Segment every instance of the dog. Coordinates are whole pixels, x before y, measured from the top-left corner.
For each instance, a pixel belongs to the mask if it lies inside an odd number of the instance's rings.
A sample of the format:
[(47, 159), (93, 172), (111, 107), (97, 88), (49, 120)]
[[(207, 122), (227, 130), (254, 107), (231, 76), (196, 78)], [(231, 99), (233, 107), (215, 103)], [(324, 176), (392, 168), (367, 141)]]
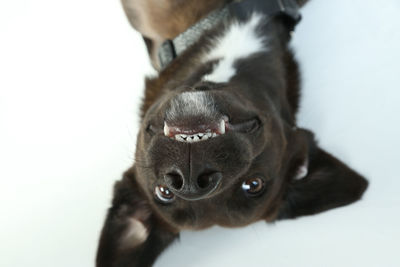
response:
[(300, 77), (297, 63), (288, 45), (295, 25), (301, 19), (297, 9), (307, 1), (296, 0), (244, 0), (240, 1), (218, 0), (121, 0), (132, 26), (143, 35), (152, 64), (159, 72), (157, 77), (147, 78), (134, 164), (115, 185), (112, 205), (108, 212), (100, 238), (96, 261), (97, 267), (136, 266), (152, 266), (158, 255), (178, 237), (181, 230), (200, 230), (216, 225), (227, 227), (242, 227), (261, 220), (268, 222), (314, 214), (351, 203), (361, 198), (368, 185), (365, 178), (319, 147), (312, 132), (297, 127), (296, 120), (300, 91)]

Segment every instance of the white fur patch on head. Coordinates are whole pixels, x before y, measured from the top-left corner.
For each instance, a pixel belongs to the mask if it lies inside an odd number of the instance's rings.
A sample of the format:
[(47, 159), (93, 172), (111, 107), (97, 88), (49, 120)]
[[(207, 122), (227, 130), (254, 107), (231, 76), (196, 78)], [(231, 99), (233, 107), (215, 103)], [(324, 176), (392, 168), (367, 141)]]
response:
[(178, 95), (172, 100), (169, 108), (166, 113), (167, 118), (172, 120), (180, 117), (184, 114), (186, 117), (195, 116), (200, 116), (211, 117), (215, 112), (215, 107), (213, 99), (207, 92), (201, 91), (194, 91), (192, 92), (185, 92)]
[(235, 22), (230, 25), (222, 36), (218, 38), (216, 44), (212, 50), (207, 54), (202, 62), (206, 62), (214, 60), (220, 60), (216, 67), (214, 68), (213, 72), (205, 76), (203, 80), (219, 83), (228, 82), (235, 74), (234, 64), (237, 60), (248, 57), (253, 54), (267, 49), (265, 45), (266, 38), (257, 34), (257, 28), (264, 17), (260, 14), (254, 13), (248, 21), (244, 23)]
[(128, 221), (128, 225), (126, 231), (122, 237), (121, 242), (121, 248), (126, 249), (132, 248), (137, 246), (141, 244), (147, 240), (148, 234), (149, 236), (148, 230), (145, 226), (140, 220), (133, 218), (129, 218)]

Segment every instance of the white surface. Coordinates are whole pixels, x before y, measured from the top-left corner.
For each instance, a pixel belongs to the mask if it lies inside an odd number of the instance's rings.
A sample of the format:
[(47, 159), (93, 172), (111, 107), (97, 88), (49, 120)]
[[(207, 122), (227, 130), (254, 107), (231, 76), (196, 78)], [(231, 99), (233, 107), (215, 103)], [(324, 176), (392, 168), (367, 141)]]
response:
[[(1, 0), (0, 5), (0, 235), (0, 267), (85, 267), (93, 265), (98, 236), (111, 195), (111, 185), (131, 163), (137, 127), (137, 109), (143, 86), (143, 74), (150, 69), (142, 40), (129, 26), (118, 1), (73, 0), (69, 1), (37, 0), (13, 1)], [(400, 4), (398, 0), (375, 1), (347, 0), (326, 1), (314, 0), (303, 11), (304, 18), (299, 26), (293, 43), (302, 66), (304, 80), (302, 106), (298, 122), (316, 132), (322, 146), (368, 177), (371, 183), (362, 201), (347, 207), (292, 221), (281, 221), (272, 226), (261, 223), (237, 230), (215, 228), (197, 233), (183, 232), (181, 240), (164, 253), (155, 266), (161, 267), (282, 266), (310, 267), (399, 266), (400, 216), (399, 138), (400, 92), (400, 22), (398, 18)]]

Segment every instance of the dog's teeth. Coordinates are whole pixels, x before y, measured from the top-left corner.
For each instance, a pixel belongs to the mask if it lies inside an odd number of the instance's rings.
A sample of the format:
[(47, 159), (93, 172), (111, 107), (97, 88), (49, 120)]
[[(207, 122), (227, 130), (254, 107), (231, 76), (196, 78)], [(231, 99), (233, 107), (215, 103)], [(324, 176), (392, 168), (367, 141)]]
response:
[(184, 141), (180, 135), (175, 135), (175, 140), (183, 142), (181, 141)]
[(164, 134), (165, 136), (169, 136), (170, 134), (170, 130), (166, 122), (164, 122)]
[[(217, 132), (211, 132), (211, 130), (210, 129), (203, 133), (198, 133), (191, 135), (180, 133), (182, 134), (177, 134), (173, 136), (171, 136), (171, 138), (176, 140), (182, 142), (192, 143), (207, 140), (216, 137), (225, 133), (225, 122), (226, 121), (222, 120), (218, 128)], [(166, 123), (164, 125), (164, 134), (168, 136), (170, 135), (170, 129)]]
[(219, 126), (219, 131), (221, 134), (225, 134), (225, 121), (226, 120), (222, 119)]

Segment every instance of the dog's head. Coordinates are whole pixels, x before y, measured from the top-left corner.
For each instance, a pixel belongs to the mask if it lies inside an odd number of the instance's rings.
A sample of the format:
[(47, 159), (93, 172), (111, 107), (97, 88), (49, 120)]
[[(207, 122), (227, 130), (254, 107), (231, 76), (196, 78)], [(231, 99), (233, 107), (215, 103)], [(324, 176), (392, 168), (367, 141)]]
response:
[[(287, 203), (290, 198), (301, 198), (303, 194), (320, 194), (328, 189), (326, 196), (332, 199), (320, 208), (316, 202), (309, 213), (313, 213), (326, 209), (332, 205), (338, 205), (336, 197), (336, 188), (350, 190), (352, 198), (358, 198), (365, 187), (364, 180), (341, 163), (326, 153), (326, 161), (315, 162), (313, 155), (324, 153), (316, 148), (311, 132), (294, 128), (288, 124), (276, 110), (276, 103), (266, 101), (258, 96), (253, 84), (233, 80), (227, 84), (199, 83), (189, 87), (185, 86), (166, 93), (148, 109), (144, 117), (139, 135), (136, 156), (136, 178), (157, 214), (169, 223), (180, 229), (200, 229), (216, 224), (230, 227), (246, 225), (261, 219), (273, 220), (280, 216), (296, 216), (296, 211)], [(357, 182), (349, 187), (339, 176), (336, 186), (331, 180), (341, 169), (345, 179), (356, 177)]]
[(157, 206), (167, 219), (182, 226), (203, 227), (216, 223), (229, 226), (247, 224), (271, 211), (265, 208), (265, 202), (269, 200), (276, 177), (280, 171), (282, 159), (286, 144), (283, 127), (278, 119), (273, 116), (273, 111), (246, 100), (244, 97), (226, 89), (229, 85), (218, 87), (214, 84), (199, 84), (192, 89), (182, 88), (166, 95), (150, 108), (145, 116), (139, 136), (137, 152), (137, 173), (140, 183), (155, 200)]
[[(338, 160), (318, 148), (311, 133), (294, 127), (294, 114), (296, 110), (298, 97), (298, 79), (295, 64), (287, 64), (285, 41), (287, 32), (278, 19), (264, 25), (269, 37), (268, 49), (255, 52), (234, 61), (235, 74), (221, 82), (207, 82), (220, 58), (201, 61), (196, 55), (206, 51), (213, 41), (220, 37), (218, 31), (212, 31), (190, 49), (197, 52), (192, 56), (190, 50), (178, 58), (154, 80), (155, 87), (147, 85), (143, 118), (138, 138), (136, 154), (135, 179), (149, 201), (155, 214), (171, 225), (179, 229), (201, 229), (215, 224), (228, 227), (241, 226), (263, 219), (271, 221), (280, 218), (311, 214), (352, 202), (360, 197), (366, 186), (366, 181)], [(257, 16), (249, 22), (250, 28), (254, 26), (254, 32), (260, 30)]]

